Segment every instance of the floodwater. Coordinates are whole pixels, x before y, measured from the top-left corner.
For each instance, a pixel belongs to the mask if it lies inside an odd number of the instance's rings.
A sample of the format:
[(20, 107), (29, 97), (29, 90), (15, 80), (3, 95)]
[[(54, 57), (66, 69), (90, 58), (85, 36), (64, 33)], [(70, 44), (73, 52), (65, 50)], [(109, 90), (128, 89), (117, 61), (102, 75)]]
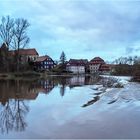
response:
[[(115, 89), (109, 92), (105, 93), (100, 97), (95, 93), (98, 92), (91, 87), (98, 82), (99, 78), (97, 77), (80, 77), (76, 76), (74, 77), (52, 77), (48, 79), (44, 80), (28, 81), (0, 81), (0, 138), (21, 138), (25, 138), (29, 139), (34, 138), (57, 139), (55, 138), (64, 139), (74, 139), (78, 138), (82, 139), (105, 138), (107, 139), (112, 138), (140, 138), (140, 85), (135, 83), (128, 85), (123, 89)], [(88, 105), (84, 105), (88, 103)]]

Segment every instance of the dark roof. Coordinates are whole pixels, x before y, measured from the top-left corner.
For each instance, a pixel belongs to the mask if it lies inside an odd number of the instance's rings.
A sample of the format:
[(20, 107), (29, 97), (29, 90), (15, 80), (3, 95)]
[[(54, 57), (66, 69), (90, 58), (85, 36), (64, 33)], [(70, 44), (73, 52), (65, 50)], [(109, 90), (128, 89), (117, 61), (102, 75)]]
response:
[(4, 47), (8, 48), (7, 47), (6, 42), (5, 44), (4, 42), (1, 46), (1, 48)]
[(45, 55), (47, 56), (41, 56), (37, 58), (35, 62), (42, 62), (46, 60), (47, 59), (51, 59), (52, 60), (49, 56)]
[(103, 59), (99, 57), (96, 57), (92, 59), (89, 63), (90, 64), (104, 64), (105, 63)]
[(88, 60), (86, 59), (70, 59), (68, 63), (67, 64), (67, 65), (80, 66), (85, 66), (88, 62)]
[[(35, 48), (31, 48), (33, 49), (20, 49), (19, 52), (20, 55), (38, 55), (38, 53)], [(13, 50), (12, 50), (8, 52), (12, 55), (13, 55), (17, 52)]]
[(109, 71), (110, 70), (110, 66), (107, 64), (102, 64), (99, 69), (101, 71)]
[(96, 57), (91, 60), (92, 61), (105, 61), (103, 59), (99, 57)]

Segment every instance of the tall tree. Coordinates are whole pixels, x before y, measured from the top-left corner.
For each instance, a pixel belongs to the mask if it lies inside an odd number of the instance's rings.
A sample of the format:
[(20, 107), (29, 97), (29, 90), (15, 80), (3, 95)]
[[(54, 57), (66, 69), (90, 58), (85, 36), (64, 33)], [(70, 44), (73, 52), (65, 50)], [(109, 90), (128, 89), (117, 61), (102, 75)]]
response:
[(66, 56), (64, 52), (62, 51), (60, 58), (60, 62), (61, 64), (65, 64), (66, 60)]
[(16, 19), (15, 22), (14, 31), (13, 29), (14, 35), (12, 43), (12, 47), (15, 51), (16, 49), (16, 59), (17, 67), (17, 71), (19, 71), (20, 58), (19, 51), (21, 48), (25, 48), (28, 44), (30, 40), (27, 34), (27, 30), (30, 25), (26, 19), (22, 19), (23, 18), (19, 19)]
[(0, 25), (0, 42), (4, 44), (1, 46), (0, 54), (0, 58), (2, 67), (1, 67), (5, 73), (6, 71), (8, 72), (10, 67), (9, 66), (9, 61), (10, 59), (8, 54), (8, 50), (10, 46), (14, 35), (13, 31), (14, 27), (14, 19), (9, 17), (10, 16), (5, 16), (7, 17), (2, 17)]
[(5, 17), (2, 17), (0, 27), (0, 36), (2, 43), (6, 43), (7, 47), (9, 47), (11, 42), (14, 35), (13, 31), (14, 25), (14, 19), (13, 18), (9, 18), (11, 17), (9, 16)]

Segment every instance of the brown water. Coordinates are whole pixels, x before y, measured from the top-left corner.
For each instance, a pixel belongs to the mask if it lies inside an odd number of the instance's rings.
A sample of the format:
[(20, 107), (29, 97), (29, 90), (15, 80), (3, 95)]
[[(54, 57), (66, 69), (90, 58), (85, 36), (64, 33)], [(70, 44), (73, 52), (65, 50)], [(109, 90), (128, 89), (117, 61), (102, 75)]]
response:
[(84, 104), (93, 99), (95, 91), (93, 90), (92, 85), (98, 81), (98, 78), (92, 77), (73, 77), (69, 78), (63, 77), (54, 77), (45, 80), (29, 81), (0, 81), (0, 138), (47, 138), (60, 138), (58, 139), (67, 138), (86, 138), (84, 139), (91, 138), (140, 138), (140, 100), (130, 101), (126, 101), (122, 100), (113, 103), (109, 102), (113, 95), (104, 95), (101, 99), (96, 97), (94, 103), (86, 107), (83, 107)]

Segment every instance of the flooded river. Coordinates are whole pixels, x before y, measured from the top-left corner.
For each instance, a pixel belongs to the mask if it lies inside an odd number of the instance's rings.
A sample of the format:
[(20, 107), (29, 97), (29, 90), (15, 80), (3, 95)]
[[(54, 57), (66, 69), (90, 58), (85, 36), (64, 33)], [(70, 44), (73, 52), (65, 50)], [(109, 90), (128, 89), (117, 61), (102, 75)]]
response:
[(95, 138), (140, 138), (140, 85), (135, 83), (128, 84), (124, 88), (120, 89), (114, 89), (104, 93), (100, 96), (96, 94), (97, 91), (93, 87), (93, 85), (97, 84), (100, 78), (96, 77), (74, 76), (76, 77), (52, 77), (45, 80), (26, 81), (2, 80), (0, 82), (0, 138), (29, 138), (27, 139), (36, 138), (40, 139), (43, 138), (47, 139), (51, 138), (53, 139), (57, 138), (61, 139), (63, 138), (68, 139), (72, 138), (74, 139), (78, 138), (82, 139)]

